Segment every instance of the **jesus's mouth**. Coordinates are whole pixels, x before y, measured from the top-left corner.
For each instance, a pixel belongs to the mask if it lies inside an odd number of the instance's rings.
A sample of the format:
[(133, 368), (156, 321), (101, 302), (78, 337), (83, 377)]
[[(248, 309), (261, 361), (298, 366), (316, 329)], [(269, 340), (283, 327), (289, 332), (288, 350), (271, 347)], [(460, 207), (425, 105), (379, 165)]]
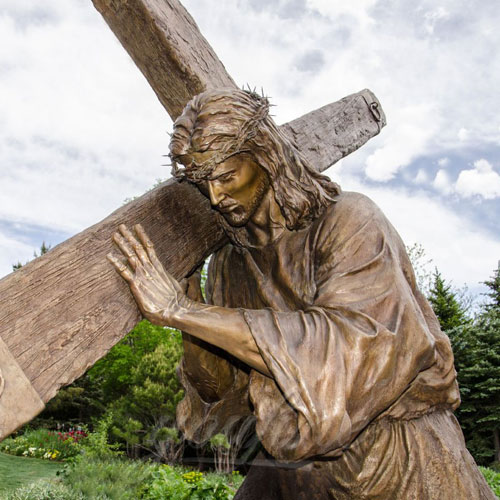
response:
[(237, 208), (239, 206), (236, 204), (232, 204), (228, 205), (224, 205), (224, 206), (219, 205), (217, 206), (217, 210), (222, 213), (227, 213), (231, 212)]

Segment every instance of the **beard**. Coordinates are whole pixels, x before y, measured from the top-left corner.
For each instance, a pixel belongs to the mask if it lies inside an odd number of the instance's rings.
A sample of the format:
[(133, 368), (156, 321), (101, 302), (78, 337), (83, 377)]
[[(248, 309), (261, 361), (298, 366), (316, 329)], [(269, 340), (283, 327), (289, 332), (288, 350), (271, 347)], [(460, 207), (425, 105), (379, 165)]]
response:
[(249, 210), (243, 214), (239, 213), (237, 217), (232, 217), (232, 223), (228, 221), (222, 213), (218, 212), (217, 214), (218, 222), (229, 239), (235, 246), (236, 248), (243, 247), (250, 247), (251, 245), (248, 236), (248, 234), (244, 227), (261, 204), (270, 186), (270, 181), (266, 178), (258, 187), (255, 198), (249, 207)]
[(256, 187), (255, 194), (250, 203), (246, 206), (239, 206), (231, 212), (221, 214), (224, 219), (230, 226), (238, 228), (246, 225), (258, 209), (270, 187), (270, 182), (267, 175), (262, 177), (259, 183)]

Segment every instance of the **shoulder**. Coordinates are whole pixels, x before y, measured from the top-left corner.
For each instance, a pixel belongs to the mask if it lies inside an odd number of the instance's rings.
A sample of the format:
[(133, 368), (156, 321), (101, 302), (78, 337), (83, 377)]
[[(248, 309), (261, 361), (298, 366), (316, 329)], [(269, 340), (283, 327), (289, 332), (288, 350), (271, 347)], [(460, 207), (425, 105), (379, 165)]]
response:
[(368, 197), (359, 193), (345, 192), (338, 196), (337, 200), (316, 221), (311, 233), (311, 242), (314, 249), (316, 267), (327, 261), (342, 262), (363, 261), (367, 262), (373, 259), (382, 252), (389, 256), (395, 257), (403, 252), (404, 246), (398, 234), (377, 205)]
[(354, 192), (344, 192), (337, 196), (335, 200), (314, 223), (313, 231), (318, 232), (317, 236), (322, 239), (328, 236), (340, 236), (339, 232), (346, 235), (356, 233), (361, 227), (370, 225), (372, 231), (386, 227), (388, 223), (386, 218), (378, 206), (368, 197), (360, 193)]
[(327, 218), (336, 217), (366, 217), (366, 218), (381, 214), (380, 208), (367, 196), (356, 192), (343, 192), (337, 196), (334, 203), (330, 205), (323, 215)]

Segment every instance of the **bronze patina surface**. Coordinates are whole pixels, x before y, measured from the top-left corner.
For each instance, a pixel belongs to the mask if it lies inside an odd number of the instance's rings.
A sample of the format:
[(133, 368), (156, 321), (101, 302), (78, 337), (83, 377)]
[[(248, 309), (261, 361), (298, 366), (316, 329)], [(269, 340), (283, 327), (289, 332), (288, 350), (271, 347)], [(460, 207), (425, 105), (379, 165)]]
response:
[(178, 407), (178, 422), (187, 437), (199, 443), (217, 432), (233, 433), (248, 420), (255, 420), (256, 432), (264, 450), (252, 466), (235, 499), (401, 499), (495, 499), (467, 450), (453, 411), (460, 404), (450, 343), (418, 287), (400, 236), (373, 202), (361, 194), (341, 192), (340, 187), (314, 170), (269, 118), (267, 100), (249, 92), (225, 89), (206, 91), (193, 99), (175, 123), (170, 149), (176, 177), (196, 184), (210, 200), (230, 241), (212, 256), (207, 284), (207, 304), (195, 299), (162, 266), (142, 226), (135, 226), (136, 236), (122, 224), (113, 238), (124, 257), (108, 256), (128, 284), (143, 314), (154, 323), (184, 330), (185, 353), (180, 372), (187, 396)]

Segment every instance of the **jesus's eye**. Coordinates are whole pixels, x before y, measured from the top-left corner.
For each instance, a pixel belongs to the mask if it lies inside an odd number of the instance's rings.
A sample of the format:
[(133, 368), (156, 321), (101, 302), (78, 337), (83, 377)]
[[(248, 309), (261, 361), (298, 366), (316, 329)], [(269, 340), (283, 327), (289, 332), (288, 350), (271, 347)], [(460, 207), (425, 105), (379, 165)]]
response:
[(225, 183), (230, 181), (233, 177), (233, 172), (227, 172), (229, 173), (222, 174), (222, 175), (218, 177), (219, 182)]

